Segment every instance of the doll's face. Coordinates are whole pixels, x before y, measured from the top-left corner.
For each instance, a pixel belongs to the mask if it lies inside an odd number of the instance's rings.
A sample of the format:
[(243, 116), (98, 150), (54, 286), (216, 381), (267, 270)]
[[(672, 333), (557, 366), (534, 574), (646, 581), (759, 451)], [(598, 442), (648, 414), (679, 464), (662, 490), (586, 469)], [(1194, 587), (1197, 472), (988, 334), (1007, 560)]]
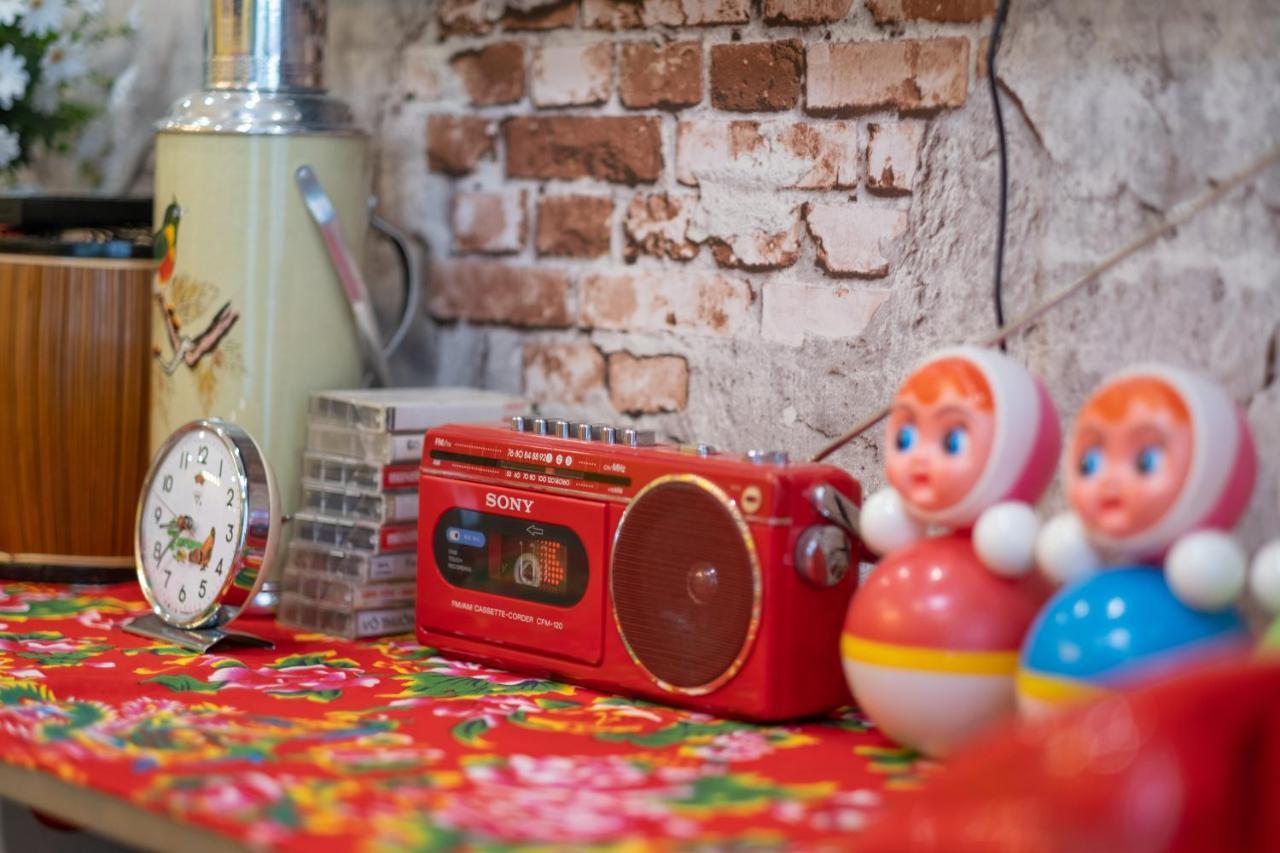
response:
[(1170, 509), (1185, 483), (1191, 462), (1194, 438), (1188, 422), (1168, 407), (1140, 398), (1129, 404), (1119, 417), (1108, 417), (1089, 404), (1081, 414), (1068, 451), (1067, 498), (1087, 528), (1117, 538), (1137, 534), (1151, 527)]
[(915, 396), (900, 394), (889, 416), (886, 471), (889, 482), (909, 506), (928, 512), (944, 510), (959, 502), (975, 485), (985, 467), (994, 438), (995, 424), (993, 413), (956, 388), (943, 388), (933, 402), (925, 403)]

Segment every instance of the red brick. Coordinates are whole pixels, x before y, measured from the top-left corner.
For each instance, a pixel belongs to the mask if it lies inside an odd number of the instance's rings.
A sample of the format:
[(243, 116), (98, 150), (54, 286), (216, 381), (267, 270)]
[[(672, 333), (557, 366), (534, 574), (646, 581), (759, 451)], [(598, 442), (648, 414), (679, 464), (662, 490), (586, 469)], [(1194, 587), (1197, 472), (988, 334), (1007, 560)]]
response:
[(486, 0), (440, 0), (438, 19), (443, 36), (464, 35), (480, 35), (488, 33), (492, 28), (492, 24), (487, 15), (489, 4)]
[(454, 196), (452, 222), (455, 251), (494, 254), (507, 254), (519, 251), (525, 244), (527, 230), (526, 215), (526, 194), (524, 190), (507, 189), (493, 192), (459, 192)]
[(800, 228), (800, 208), (792, 209), (790, 216), (791, 222), (778, 230), (762, 230), (755, 224), (732, 233), (719, 233), (707, 239), (716, 263), (722, 267), (757, 271), (776, 270), (791, 266), (797, 261), (799, 254)]
[(583, 0), (583, 22), (586, 27), (610, 30), (649, 28), (660, 26), (708, 26), (712, 25), (746, 23), (750, 20), (752, 0)]
[(650, 414), (684, 410), (688, 401), (689, 370), (687, 361), (683, 357), (668, 355), (638, 358), (625, 351), (608, 356), (608, 383), (611, 402), (618, 411), (633, 414)]
[(595, 258), (609, 253), (613, 204), (612, 198), (604, 196), (574, 195), (543, 196), (539, 202), (535, 243), (538, 255)]
[(584, 45), (549, 45), (534, 48), (532, 62), (531, 97), (536, 106), (544, 107), (602, 104), (609, 98), (612, 82), (613, 46), (608, 41)]
[(806, 110), (812, 114), (828, 115), (845, 114), (884, 108), (913, 112), (963, 106), (967, 95), (969, 41), (965, 38), (939, 38), (930, 40), (903, 40), (872, 42), (814, 43), (809, 45), (807, 59)]
[(938, 22), (959, 23), (974, 22), (990, 16), (995, 12), (995, 0), (868, 0), (868, 7), (878, 24), (898, 23), (908, 20), (925, 20)]
[(918, 165), (919, 149), (924, 134), (924, 125), (919, 122), (899, 122), (890, 124), (872, 123), (868, 124), (869, 141), (867, 147), (867, 187), (873, 192), (886, 195), (910, 193), (913, 189)]
[(799, 100), (804, 72), (804, 54), (799, 40), (768, 42), (716, 44), (711, 49), (710, 89), (712, 105), (720, 109), (738, 111), (778, 111), (793, 108)]
[(581, 282), (579, 324), (588, 328), (649, 331), (680, 330), (730, 337), (740, 336), (753, 328), (756, 322), (752, 310), (755, 295), (745, 281), (714, 274), (673, 274), (669, 272), (628, 272), (616, 274), (594, 274), (586, 276)]
[(848, 14), (853, 0), (764, 0), (763, 8), (765, 23), (772, 25), (809, 25), (833, 23), (843, 20)]
[(892, 293), (886, 289), (868, 289), (833, 283), (810, 284), (773, 279), (764, 284), (762, 291), (762, 338), (792, 346), (802, 345), (806, 337), (851, 339), (859, 337)]
[(520, 43), (510, 41), (497, 43), (484, 47), (455, 54), (450, 63), (454, 70), (462, 79), (472, 103), (478, 106), (487, 106), (514, 103), (522, 98), (525, 90), (524, 49)]
[(471, 174), (481, 159), (492, 159), (494, 154), (496, 128), (493, 122), (482, 118), (466, 116), (433, 115), (428, 118), (427, 131), (427, 155), (429, 168), (433, 171), (454, 175)]
[(659, 119), (654, 117), (560, 116), (556, 117), (515, 117), (506, 121), (504, 127), (507, 150), (507, 173), (513, 177), (548, 179), (574, 179), (588, 177), (623, 184), (651, 183), (661, 176), (663, 166)]
[(859, 150), (856, 123), (843, 121), (825, 122), (691, 120), (680, 122), (677, 129), (677, 180), (688, 185), (698, 185), (702, 177), (710, 176), (713, 181), (736, 180), (773, 188), (823, 189), (855, 187), (858, 181)]
[(571, 323), (569, 305), (570, 281), (562, 272), (544, 267), (519, 267), (492, 260), (439, 261), (432, 268), (432, 293), (429, 304), (431, 314), (443, 320), (465, 320), (482, 323), (497, 323), (526, 327), (568, 327)]
[(627, 241), (623, 256), (632, 261), (641, 254), (680, 260), (690, 260), (698, 254), (699, 246), (688, 237), (692, 209), (695, 203), (694, 197), (663, 193), (637, 194), (628, 205), (624, 222), (624, 231)]
[(509, 31), (542, 31), (570, 27), (576, 23), (578, 10), (578, 0), (565, 0), (565, 2), (550, 4), (526, 11), (512, 8), (507, 9), (503, 17), (503, 27)]
[(578, 342), (529, 344), (524, 347), (523, 364), (525, 395), (534, 402), (559, 404), (584, 402), (597, 391), (603, 391), (605, 376), (605, 361), (599, 350), (589, 342)]
[(674, 110), (698, 104), (702, 99), (702, 55), (701, 42), (685, 41), (662, 46), (649, 43), (631, 43), (620, 46), (619, 92), (622, 105), (632, 109), (667, 109)]
[(907, 223), (906, 214), (897, 209), (847, 204), (806, 204), (805, 217), (809, 232), (817, 247), (819, 264), (831, 275), (865, 278), (877, 278), (887, 276), (890, 265), (884, 250), (884, 244), (895, 239), (905, 232)]

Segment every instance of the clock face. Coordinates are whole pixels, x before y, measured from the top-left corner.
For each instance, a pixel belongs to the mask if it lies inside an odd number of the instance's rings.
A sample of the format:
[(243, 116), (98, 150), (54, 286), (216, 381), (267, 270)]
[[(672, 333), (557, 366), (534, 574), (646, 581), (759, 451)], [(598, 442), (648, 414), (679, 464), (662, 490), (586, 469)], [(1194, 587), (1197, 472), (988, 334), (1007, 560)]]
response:
[(154, 467), (140, 510), (138, 537), (139, 556), (150, 599), (165, 620), (185, 628), (198, 624), (215, 610), (223, 588), (236, 569), (244, 539), (244, 479), (232, 445), (210, 429), (197, 428), (179, 436)]

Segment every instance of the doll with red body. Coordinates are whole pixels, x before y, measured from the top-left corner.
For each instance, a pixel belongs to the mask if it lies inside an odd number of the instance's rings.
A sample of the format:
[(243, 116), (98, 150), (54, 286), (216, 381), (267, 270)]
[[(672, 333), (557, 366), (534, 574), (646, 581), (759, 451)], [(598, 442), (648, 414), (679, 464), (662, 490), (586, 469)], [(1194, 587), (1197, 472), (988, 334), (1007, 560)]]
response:
[(1050, 578), (1065, 584), (1039, 616), (1023, 650), (1018, 687), (1020, 708), (1031, 714), (1186, 665), (1193, 658), (1247, 643), (1244, 623), (1235, 605), (1246, 584), (1247, 554), (1229, 533), (1248, 503), (1254, 485), (1256, 460), (1252, 437), (1242, 411), (1220, 387), (1195, 373), (1158, 364), (1129, 370), (1105, 382), (1082, 407), (1070, 437), (1063, 471), (1070, 511), (1047, 522), (1036, 545), (1037, 563)]
[(1060, 444), (1057, 416), (1044, 386), (1017, 362), (997, 352), (965, 346), (937, 354), (915, 370), (898, 390), (889, 418), (886, 474), (890, 486), (867, 499), (860, 516), (862, 539), (881, 559), (853, 599), (842, 639), (842, 656), (851, 691), (862, 710), (889, 738), (938, 757), (1013, 711), (1017, 653), (1029, 625), (1048, 594), (1048, 587), (1031, 570), (1037, 523), (1032, 507), (1053, 475)]

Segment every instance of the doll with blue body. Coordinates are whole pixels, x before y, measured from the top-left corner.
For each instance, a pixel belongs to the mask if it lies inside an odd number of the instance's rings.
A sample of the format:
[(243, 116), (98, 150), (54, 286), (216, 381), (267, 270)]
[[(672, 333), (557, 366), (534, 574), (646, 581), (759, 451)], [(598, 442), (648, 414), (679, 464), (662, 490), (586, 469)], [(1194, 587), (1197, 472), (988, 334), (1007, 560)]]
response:
[(1192, 372), (1160, 365), (1131, 369), (1106, 381), (1083, 405), (1069, 438), (1064, 467), (1065, 492), (1072, 511), (1051, 519), (1039, 533), (1035, 556), (1043, 572), (1063, 586), (1037, 618), (1023, 649), (1018, 680), (1018, 700), (1021, 711), (1031, 714), (1160, 674), (1200, 656), (1244, 646), (1249, 638), (1236, 604), (1247, 582), (1247, 553), (1229, 533), (1249, 503), (1257, 464), (1253, 441), (1242, 411), (1219, 386)]
[(860, 515), (862, 539), (871, 550), (883, 556), (852, 600), (842, 639), (842, 659), (852, 693), (864, 713), (893, 740), (931, 755), (943, 756), (982, 729), (1013, 713), (1018, 648), (1050, 588), (1031, 570), (1037, 521), (1032, 505), (1052, 478), (1061, 445), (1057, 417), (1045, 387), (1015, 360), (992, 350), (966, 347), (941, 352), (920, 365), (897, 391), (887, 425), (886, 472), (889, 487), (867, 498)]

